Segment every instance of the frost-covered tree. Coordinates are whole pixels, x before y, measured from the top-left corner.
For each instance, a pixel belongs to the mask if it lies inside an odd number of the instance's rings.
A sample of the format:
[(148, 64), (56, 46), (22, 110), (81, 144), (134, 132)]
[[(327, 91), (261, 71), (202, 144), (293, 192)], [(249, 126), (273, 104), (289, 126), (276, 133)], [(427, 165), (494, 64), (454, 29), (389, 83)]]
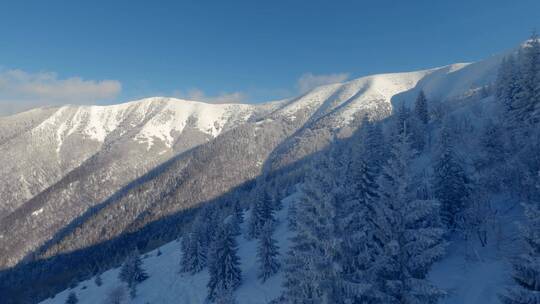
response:
[(343, 287), (343, 281), (341, 275), (341, 238), (343, 234), (339, 231), (338, 204), (336, 198), (337, 184), (328, 166), (332, 166), (329, 161), (322, 160), (317, 162), (301, 188), (301, 195), (296, 203), (297, 213), (303, 215), (296, 218), (296, 234), (292, 240), (292, 244), (287, 256), (285, 268), (284, 299), (289, 303), (342, 303), (344, 298)]
[(242, 230), (241, 225), (244, 221), (244, 216), (243, 211), (238, 202), (237, 200), (232, 206), (232, 212), (230, 216), (225, 220), (229, 223), (230, 223), (233, 230), (236, 236), (238, 236), (242, 234)]
[(421, 90), (416, 99), (415, 103), (414, 112), (415, 116), (422, 124), (427, 125), (429, 121), (429, 113), (427, 99), (423, 90)]
[(408, 137), (404, 132), (394, 144), (390, 158), (387, 163), (379, 180), (379, 210), (377, 211), (375, 237), (384, 249), (383, 253), (379, 256), (374, 266), (377, 270), (376, 288), (383, 303), (436, 303), (445, 294), (426, 279), (426, 275), (432, 264), (444, 254), (443, 231), (439, 218), (439, 206), (436, 201), (418, 199), (414, 190), (411, 163), (414, 155)]
[(225, 292), (233, 292), (241, 283), (242, 277), (240, 267), (239, 268), (240, 262), (238, 255), (238, 246), (235, 237), (234, 232), (230, 226), (230, 224), (225, 224), (218, 232), (214, 241), (210, 248), (208, 260), (208, 266), (210, 278), (207, 285), (208, 289), (208, 298), (211, 302), (217, 300), (219, 295)]
[(130, 294), (133, 299), (136, 295), (136, 286), (140, 283), (148, 278), (146, 271), (142, 267), (142, 261), (140, 258), (139, 252), (136, 250), (128, 255), (120, 270), (119, 275), (120, 281), (125, 282), (130, 290)]
[(518, 53), (514, 62), (513, 56), (508, 58), (501, 63), (498, 77), (496, 90), (498, 99), (505, 107), (508, 113), (505, 117), (507, 127), (514, 133), (513, 136), (526, 138), (529, 127), (539, 122), (540, 108), (540, 42), (536, 33), (533, 33), (530, 39)]
[[(524, 205), (528, 222), (523, 229), (523, 234), (526, 246), (527, 252), (515, 259), (513, 266), (513, 278), (516, 284), (514, 287), (509, 288), (505, 294), (501, 296), (503, 303), (508, 304), (519, 304), (540, 303), (540, 202), (536, 201)], [(540, 177), (537, 186), (540, 191)]]
[(218, 213), (215, 207), (211, 206), (206, 206), (202, 211), (200, 215), (196, 218), (196, 222), (195, 226), (199, 227), (200, 231), (199, 235), (202, 239), (202, 244), (206, 251), (208, 251), (211, 243), (214, 237), (217, 233), (219, 228), (219, 218)]
[(288, 228), (293, 231), (296, 229), (297, 214), (297, 210), (295, 202), (291, 203), (287, 211), (287, 220)]
[(280, 262), (278, 261), (279, 255), (279, 248), (276, 241), (273, 237), (274, 227), (271, 222), (267, 222), (262, 231), (258, 239), (257, 256), (258, 261), (259, 265), (259, 271), (258, 278), (263, 282), (279, 271), (280, 266)]
[(193, 274), (199, 272), (206, 267), (207, 255), (207, 251), (203, 244), (204, 240), (203, 236), (200, 234), (204, 233), (203, 227), (197, 221), (195, 226), (192, 227), (193, 231), (189, 233), (182, 238), (182, 252), (181, 267), (181, 271), (191, 273)]
[(516, 94), (518, 90), (518, 70), (516, 62), (514, 55), (510, 55), (505, 57), (504, 57), (500, 65), (495, 86), (496, 90), (495, 94), (497, 99), (503, 107), (506, 114), (510, 113), (512, 109), (513, 98)]
[(375, 220), (377, 213), (378, 196), (376, 176), (372, 166), (357, 154), (349, 167), (345, 186), (346, 194), (341, 206), (340, 226), (343, 234), (342, 253), (342, 275), (344, 279), (344, 284), (349, 287), (348, 297), (359, 303), (368, 302), (375, 299), (371, 289), (371, 281), (374, 277), (373, 269), (372, 267), (376, 256), (381, 254), (381, 248), (374, 237), (373, 233), (376, 228)]
[(274, 203), (271, 197), (267, 191), (258, 192), (255, 203), (252, 209), (251, 215), (249, 219), (248, 226), (248, 237), (252, 239), (258, 238), (267, 222), (269, 221), (273, 221), (274, 207)]
[(127, 299), (127, 295), (126, 290), (124, 286), (117, 286), (109, 291), (107, 295), (107, 297), (104, 303), (105, 304), (122, 304), (126, 303)]
[(75, 293), (74, 292), (70, 292), (67, 298), (65, 303), (68, 304), (74, 304), (78, 303), (78, 299)]
[(535, 110), (538, 110), (540, 105), (540, 41), (535, 31), (533, 33), (523, 51), (522, 66), (522, 70), (521, 85), (523, 89), (518, 97), (518, 102), (523, 101), (519, 105), (523, 106), (518, 113), (525, 121), (531, 124), (536, 123), (534, 115)]
[(439, 149), (434, 166), (433, 188), (434, 194), (441, 204), (441, 214), (443, 221), (449, 229), (455, 229), (460, 217), (468, 204), (470, 193), (470, 181), (456, 154), (455, 153), (448, 125), (441, 130)]
[(404, 133), (405, 132), (409, 132), (407, 129), (409, 122), (410, 116), (410, 112), (409, 108), (407, 108), (404, 102), (401, 102), (399, 106), (397, 107), (393, 116), (394, 122), (394, 130), (393, 128), (394, 133), (394, 137), (396, 137)]
[(220, 287), (216, 294), (215, 304), (235, 304), (237, 303), (233, 290), (229, 289), (224, 289)]
[(413, 143), (414, 149), (418, 151), (423, 151), (426, 144), (428, 132), (427, 127), (429, 120), (429, 116), (427, 100), (423, 91), (420, 92), (415, 102), (414, 115), (411, 120), (410, 124)]
[(95, 281), (96, 286), (98, 286), (98, 287), (102, 285), (103, 284), (102, 279), (100, 274), (98, 274), (95, 278), (94, 283)]
[(480, 139), (480, 143), (482, 150), (485, 154), (487, 163), (495, 164), (504, 159), (505, 153), (505, 147), (503, 130), (489, 118), (484, 125), (482, 134)]
[(234, 219), (236, 220), (238, 224), (240, 224), (244, 223), (244, 212), (238, 201), (236, 201), (233, 206), (233, 211), (236, 218)]
[(381, 168), (385, 159), (386, 151), (385, 146), (384, 135), (381, 128), (380, 123), (375, 123), (370, 121), (366, 114), (363, 120), (362, 125), (363, 136), (357, 141), (361, 148), (357, 151), (353, 151), (353, 158), (357, 158), (360, 154), (366, 162), (370, 164), (370, 166), (373, 170), (376, 173), (380, 172), (380, 168)]

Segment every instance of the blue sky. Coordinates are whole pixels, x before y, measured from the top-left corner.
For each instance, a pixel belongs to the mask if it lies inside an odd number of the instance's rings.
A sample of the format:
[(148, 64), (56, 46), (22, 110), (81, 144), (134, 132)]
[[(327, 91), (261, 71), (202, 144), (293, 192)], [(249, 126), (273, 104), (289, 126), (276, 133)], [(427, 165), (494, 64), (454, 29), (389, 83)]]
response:
[[(316, 84), (377, 73), (423, 69), (458, 62), (474, 61), (513, 47), (527, 38), (533, 28), (540, 28), (540, 0), (498, 1), (193, 1), (0, 1), (0, 101), (0, 106), (11, 111), (30, 106), (35, 99), (38, 105), (50, 103), (112, 103), (156, 95), (192, 97), (217, 102), (237, 99), (246, 102), (258, 102), (291, 96)], [(22, 89), (28, 83), (32, 84), (31, 90)]]

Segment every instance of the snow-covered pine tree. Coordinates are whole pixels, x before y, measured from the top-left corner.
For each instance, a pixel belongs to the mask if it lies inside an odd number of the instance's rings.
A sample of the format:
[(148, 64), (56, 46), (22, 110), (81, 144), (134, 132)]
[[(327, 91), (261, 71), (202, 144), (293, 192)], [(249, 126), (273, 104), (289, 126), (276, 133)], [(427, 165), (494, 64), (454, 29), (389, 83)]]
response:
[(260, 266), (259, 271), (258, 278), (263, 282), (279, 271), (280, 265), (278, 260), (279, 256), (279, 248), (276, 241), (273, 237), (274, 227), (271, 222), (267, 222), (264, 227), (258, 239), (257, 256), (258, 261)]
[[(507, 86), (511, 86), (512, 90), (508, 92), (503, 89), (507, 87), (502, 84), (500, 91), (508, 94), (511, 100), (509, 114), (507, 118), (510, 129), (514, 132), (513, 136), (526, 138), (531, 125), (538, 123), (538, 110), (540, 107), (540, 42), (536, 33), (533, 33), (530, 39), (517, 55), (517, 66), (513, 71), (513, 76)], [(501, 75), (502, 80), (507, 80), (505, 76)], [(507, 71), (510, 68), (506, 67)], [(501, 70), (501, 73), (505, 71)]]
[(296, 203), (297, 213), (303, 215), (296, 218), (296, 234), (293, 238), (291, 247), (286, 258), (284, 290), (283, 299), (289, 303), (343, 303), (345, 295), (343, 291), (343, 282), (341, 274), (342, 269), (340, 251), (342, 234), (339, 230), (338, 203), (336, 199), (338, 190), (336, 181), (329, 166), (332, 166), (331, 161), (323, 158), (317, 161), (301, 188), (301, 194), (299, 199)]
[(500, 65), (495, 86), (496, 90), (495, 94), (497, 99), (503, 107), (504, 112), (507, 114), (511, 112), (513, 99), (517, 91), (517, 74), (518, 72), (516, 62), (514, 55), (509, 55), (504, 57)]
[(371, 288), (371, 279), (375, 278), (371, 268), (375, 257), (381, 253), (381, 249), (373, 237), (373, 232), (376, 228), (373, 221), (376, 216), (377, 202), (378, 198), (376, 176), (370, 165), (365, 161), (361, 155), (354, 155), (348, 169), (345, 184), (346, 194), (341, 207), (340, 225), (343, 232), (342, 255), (343, 271), (342, 275), (348, 288), (348, 298), (354, 299), (354, 303), (368, 303), (375, 300)]
[(217, 233), (217, 229), (221, 226), (219, 222), (219, 217), (217, 213), (216, 208), (210, 205), (203, 208), (200, 214), (195, 218), (194, 227), (194, 231), (196, 230), (199, 237), (201, 241), (201, 245), (204, 251), (208, 257), (208, 251), (213, 240)]
[(484, 125), (483, 131), (480, 140), (480, 145), (485, 155), (487, 163), (495, 164), (499, 162), (504, 159), (505, 153), (504, 140), (503, 133), (499, 125), (496, 125), (491, 119), (487, 119)]
[(203, 239), (200, 233), (204, 233), (201, 226), (199, 225), (193, 227), (193, 231), (184, 236), (182, 240), (182, 248), (181, 271), (184, 272), (191, 273), (193, 274), (199, 272), (206, 267), (206, 260), (207, 252), (203, 245)]
[[(540, 202), (536, 201), (524, 205), (525, 209), (525, 213), (528, 221), (526, 225), (522, 230), (526, 246), (527, 252), (516, 259), (513, 264), (513, 278), (516, 285), (508, 289), (506, 293), (501, 296), (502, 302), (506, 304), (517, 304), (540, 303)], [(540, 191), (540, 171), (537, 185)]]
[(287, 211), (287, 222), (289, 230), (293, 231), (296, 230), (297, 212), (296, 204), (293, 202), (292, 202), (289, 207)]
[(415, 102), (414, 112), (416, 117), (422, 124), (427, 125), (429, 122), (429, 113), (427, 99), (423, 90), (421, 90), (418, 95)]
[(220, 287), (216, 294), (215, 304), (235, 304), (237, 303), (233, 290), (229, 289), (224, 289)]
[(235, 201), (234, 205), (233, 206), (234, 213), (236, 217), (236, 221), (240, 224), (244, 223), (244, 214), (243, 210), (238, 201)]
[(532, 125), (539, 121), (535, 121), (534, 113), (540, 106), (540, 41), (536, 32), (533, 32), (526, 46), (523, 51), (522, 68), (523, 77), (521, 78), (522, 82), (523, 92), (524, 94), (520, 97), (524, 99), (525, 105), (521, 114), (524, 116), (524, 121)]
[(141, 282), (147, 279), (148, 275), (142, 267), (142, 261), (139, 254), (138, 250), (135, 250), (128, 255), (120, 270), (119, 275), (120, 281), (125, 282), (130, 290), (130, 294), (133, 299), (136, 295), (136, 286)]
[(248, 224), (248, 238), (253, 239), (258, 238), (263, 229), (263, 228), (268, 221), (273, 221), (274, 208), (274, 204), (271, 197), (267, 191), (259, 191), (256, 197), (256, 200), (251, 213)]
[(426, 275), (431, 266), (444, 252), (444, 244), (442, 237), (444, 230), (440, 227), (438, 202), (431, 200), (420, 200), (415, 197), (416, 193), (413, 188), (413, 181), (411, 163), (414, 155), (410, 142), (405, 131), (393, 145), (391, 156), (387, 163), (379, 180), (380, 198), (377, 211), (375, 237), (385, 250), (377, 259), (374, 264), (377, 272), (376, 288), (382, 303), (435, 303), (445, 294), (426, 279)]
[(401, 102), (400, 104), (393, 116), (395, 121), (394, 122), (395, 124), (393, 130), (395, 131), (393, 135), (397, 138), (397, 136), (401, 135), (407, 129), (409, 122), (410, 116), (410, 112), (409, 108), (407, 108), (404, 102)]
[(416, 102), (415, 100), (414, 115), (411, 121), (411, 133), (413, 136), (413, 145), (414, 149), (420, 152), (423, 151), (424, 147), (426, 144), (428, 132), (427, 127), (429, 120), (429, 116), (427, 100), (422, 89), (417, 97)]
[(208, 298), (211, 302), (217, 300), (219, 295), (224, 292), (233, 292), (241, 283), (242, 277), (240, 267), (239, 268), (240, 262), (238, 255), (238, 247), (234, 233), (230, 224), (225, 224), (218, 232), (214, 241), (210, 248), (208, 259), (208, 266), (210, 278), (207, 285), (208, 289)]
[(235, 234), (235, 236), (238, 236), (242, 234), (241, 224), (244, 222), (244, 216), (243, 211), (238, 202), (239, 201), (237, 201), (233, 203), (232, 207), (232, 211), (231, 215), (225, 220), (232, 225), (231, 226)]
[(95, 278), (94, 283), (95, 281), (96, 286), (98, 286), (98, 287), (102, 285), (103, 284), (102, 279), (100, 274), (98, 274)]
[(74, 304), (78, 303), (78, 299), (75, 293), (74, 292), (70, 292), (67, 298), (65, 303), (68, 304)]
[(372, 122), (367, 114), (363, 117), (359, 130), (350, 138), (354, 141), (350, 151), (350, 158), (352, 159), (362, 154), (363, 159), (368, 162), (374, 171), (378, 172), (384, 160), (385, 151), (384, 146), (384, 136), (379, 123)]
[(107, 297), (105, 301), (105, 304), (122, 304), (126, 303), (127, 298), (125, 286), (118, 286), (108, 291)]
[(468, 205), (470, 194), (470, 181), (464, 169), (461, 165), (455, 152), (451, 138), (449, 128), (446, 124), (441, 130), (438, 154), (434, 166), (433, 188), (434, 194), (441, 204), (441, 215), (443, 221), (449, 229), (454, 230), (462, 213)]

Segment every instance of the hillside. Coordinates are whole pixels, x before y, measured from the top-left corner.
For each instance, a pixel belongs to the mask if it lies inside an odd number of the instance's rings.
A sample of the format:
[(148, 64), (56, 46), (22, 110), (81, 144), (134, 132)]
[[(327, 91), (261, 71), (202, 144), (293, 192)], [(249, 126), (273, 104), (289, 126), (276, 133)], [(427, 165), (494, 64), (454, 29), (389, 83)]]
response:
[[(422, 71), (368, 76), (346, 82), (318, 87), (297, 98), (257, 105), (228, 104), (218, 105), (167, 98), (153, 98), (111, 106), (70, 106), (36, 110), (0, 119), (0, 124), (10, 126), (3, 133), (0, 148), (6, 164), (2, 191), (7, 199), (1, 213), (3, 218), (0, 224), (0, 261), (4, 268), (17, 265), (6, 272), (6, 277), (14, 278), (31, 269), (35, 270), (32, 284), (48, 284), (56, 281), (50, 288), (56, 291), (78, 277), (86, 277), (100, 268), (116, 266), (133, 244), (142, 244), (141, 251), (150, 250), (177, 237), (190, 222), (190, 215), (203, 206), (237, 200), (246, 207), (260, 187), (277, 187), (279, 195), (288, 194), (297, 182), (303, 179), (303, 167), (318, 153), (355, 134), (365, 114), (388, 130), (391, 113), (402, 105), (410, 107), (420, 91), (425, 92), (433, 111), (475, 109), (474, 103), (489, 94), (502, 55), (471, 64), (457, 64)], [(9, 285), (10, 293), (25, 295), (24, 291)], [(31, 147), (27, 153), (18, 153), (23, 147)], [(74, 272), (66, 263), (82, 270)], [(51, 291), (34, 296), (40, 298)]]

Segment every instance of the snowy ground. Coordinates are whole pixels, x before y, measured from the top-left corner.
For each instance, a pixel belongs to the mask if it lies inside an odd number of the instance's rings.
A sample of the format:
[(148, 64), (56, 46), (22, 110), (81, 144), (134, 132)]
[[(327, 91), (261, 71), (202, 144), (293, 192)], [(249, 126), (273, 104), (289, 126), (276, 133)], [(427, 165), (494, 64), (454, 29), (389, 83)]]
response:
[[(521, 211), (519, 204), (503, 198), (498, 198), (492, 203), (497, 213), (497, 220), (490, 227), (488, 246), (482, 248), (476, 240), (469, 241), (457, 240), (452, 242), (444, 259), (435, 264), (430, 274), (430, 278), (435, 284), (448, 292), (448, 296), (441, 303), (446, 304), (458, 304), (499, 303), (498, 296), (510, 282), (508, 258), (516, 253), (520, 245), (517, 235), (517, 222), (521, 220)], [(206, 284), (208, 280), (208, 274), (206, 270), (194, 275), (179, 273), (181, 252), (180, 242), (175, 241), (160, 247), (161, 255), (157, 257), (157, 250), (147, 253), (143, 261), (150, 278), (138, 285), (138, 296), (129, 303), (138, 304), (153, 303), (174, 304), (187, 304), (204, 303), (207, 292)], [(256, 241), (248, 241), (241, 235), (238, 239), (243, 281), (241, 286), (235, 293), (239, 304), (265, 304), (281, 294), (282, 273), (279, 273), (262, 285), (257, 278)], [(121, 285), (118, 279), (118, 268), (102, 273), (103, 285), (99, 287), (91, 280), (82, 282), (76, 287), (58, 294), (55, 298), (46, 300), (43, 304), (63, 304), (69, 293), (74, 290), (81, 304), (102, 304), (111, 290)], [(279, 222), (274, 235), (278, 241), (282, 259), (289, 246), (291, 232), (287, 230), (286, 213), (291, 201), (295, 199), (295, 194), (284, 199), (284, 208), (277, 215)]]
[(518, 231), (518, 222), (522, 220), (522, 211), (518, 203), (510, 199), (499, 197), (492, 202), (496, 215), (493, 223), (489, 224), (488, 244), (483, 248), (475, 238), (469, 241), (455, 240), (447, 249), (447, 255), (439, 262), (434, 265), (430, 274), (430, 279), (438, 286), (447, 291), (448, 295), (441, 303), (446, 304), (473, 304), (484, 303), (495, 304), (500, 303), (498, 295), (504, 292), (505, 288), (511, 284), (511, 266), (508, 259), (518, 253), (521, 247)]
[[(175, 241), (160, 247), (161, 255), (157, 257), (157, 249), (144, 255), (143, 266), (147, 271), (150, 277), (139, 285), (137, 289), (137, 297), (129, 303), (138, 304), (152, 303), (167, 304), (189, 304), (204, 303), (207, 292), (206, 285), (209, 277), (206, 270), (194, 275), (180, 273), (181, 242)], [(242, 235), (238, 239), (243, 282), (239, 289), (235, 293), (239, 304), (265, 304), (278, 296), (281, 291), (282, 276), (280, 272), (262, 284), (257, 278), (258, 265), (256, 258), (256, 241), (247, 241)], [(42, 304), (63, 304), (71, 291), (75, 292), (81, 304), (97, 304), (104, 303), (109, 292), (122, 284), (118, 279), (118, 269), (113, 269), (101, 274), (103, 282), (102, 286), (97, 286), (93, 279), (79, 283), (77, 287), (57, 294), (54, 299), (48, 299)], [(278, 240), (282, 259), (289, 246), (290, 231), (288, 231), (286, 217), (288, 207), (294, 195), (283, 200), (284, 209), (277, 213), (278, 224), (274, 236)]]

